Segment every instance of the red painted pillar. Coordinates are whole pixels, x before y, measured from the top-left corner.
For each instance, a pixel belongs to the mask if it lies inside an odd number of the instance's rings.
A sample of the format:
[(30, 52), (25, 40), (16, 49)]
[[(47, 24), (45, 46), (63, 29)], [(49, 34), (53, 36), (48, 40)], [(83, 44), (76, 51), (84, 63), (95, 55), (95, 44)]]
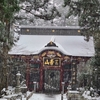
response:
[(61, 69), (60, 74), (60, 90), (62, 90), (62, 86), (63, 78), (63, 70), (61, 66), (61, 68), (60, 71)]
[(26, 83), (28, 90), (29, 88), (28, 86), (29, 82), (29, 76), (30, 72), (29, 61), (27, 61), (27, 65), (26, 74)]
[(40, 91), (44, 90), (43, 89), (43, 68), (40, 68)]

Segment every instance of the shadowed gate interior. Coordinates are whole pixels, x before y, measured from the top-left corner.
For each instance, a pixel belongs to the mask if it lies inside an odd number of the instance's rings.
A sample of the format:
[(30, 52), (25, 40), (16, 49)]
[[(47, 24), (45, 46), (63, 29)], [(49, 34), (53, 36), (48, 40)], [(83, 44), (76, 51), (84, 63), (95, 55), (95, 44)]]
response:
[(44, 85), (43, 89), (44, 87), (44, 92), (59, 92), (60, 90), (60, 71), (59, 70), (49, 69), (45, 69), (44, 72)]

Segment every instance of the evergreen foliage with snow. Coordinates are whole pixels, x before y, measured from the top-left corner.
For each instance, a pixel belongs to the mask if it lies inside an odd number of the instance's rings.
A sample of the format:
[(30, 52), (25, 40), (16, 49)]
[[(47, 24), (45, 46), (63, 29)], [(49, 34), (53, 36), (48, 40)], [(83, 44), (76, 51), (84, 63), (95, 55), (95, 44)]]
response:
[(68, 10), (68, 7), (63, 8), (63, 0), (21, 0), (20, 3), (20, 8), (21, 6), (20, 12), (15, 14), (15, 23), (21, 25), (26, 25), (41, 26), (53, 26), (51, 25), (56, 26), (63, 26), (72, 25), (70, 26), (75, 25), (73, 26), (77, 25), (76, 26), (78, 25), (77, 18), (76, 16), (75, 18), (72, 16), (68, 19), (65, 18), (65, 16)]
[[(96, 78), (94, 83), (96, 83), (95, 85), (97, 86), (97, 89), (100, 88), (100, 85), (98, 83), (100, 83), (100, 0), (64, 0), (64, 6), (68, 6), (70, 7), (69, 10), (69, 14), (68, 12), (67, 17), (70, 17), (71, 15), (78, 16), (79, 23), (79, 27), (80, 25), (83, 29), (83, 33), (82, 34), (86, 37), (86, 41), (89, 41), (89, 37), (92, 35), (94, 37), (95, 47), (95, 56), (92, 62), (92, 66), (94, 66), (93, 69), (93, 74), (92, 72), (93, 77), (95, 77)], [(95, 75), (94, 73), (95, 71)]]
[(7, 87), (7, 79), (8, 73), (7, 68), (8, 70), (7, 66), (8, 67), (7, 65), (8, 61), (8, 52), (14, 43), (14, 35), (11, 31), (13, 20), (15, 12), (19, 11), (19, 9), (18, 0), (1, 0), (0, 3), (0, 90), (1, 92), (2, 88)]

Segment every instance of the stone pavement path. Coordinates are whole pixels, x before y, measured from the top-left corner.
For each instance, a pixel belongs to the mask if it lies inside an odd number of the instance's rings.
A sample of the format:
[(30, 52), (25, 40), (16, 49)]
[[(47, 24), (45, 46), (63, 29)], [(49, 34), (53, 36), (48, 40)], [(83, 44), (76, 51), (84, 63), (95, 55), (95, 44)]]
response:
[(56, 97), (53, 95), (46, 95), (44, 99), (45, 100), (56, 100)]
[[(46, 94), (38, 93), (34, 93), (30, 99), (28, 100), (61, 100), (61, 94)], [(63, 100), (67, 100), (66, 94), (63, 95)]]

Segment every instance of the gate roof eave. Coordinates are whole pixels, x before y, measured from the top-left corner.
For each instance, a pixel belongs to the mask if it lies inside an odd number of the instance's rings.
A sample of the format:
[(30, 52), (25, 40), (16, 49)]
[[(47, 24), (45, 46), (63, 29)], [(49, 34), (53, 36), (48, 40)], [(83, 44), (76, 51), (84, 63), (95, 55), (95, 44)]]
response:
[[(12, 48), (9, 52), (10, 55), (25, 55), (40, 54), (38, 53), (42, 52), (42, 50), (52, 49), (53, 51), (53, 49), (61, 52), (66, 55), (78, 56), (93, 57), (95, 53), (94, 46), (93, 37), (90, 37), (90, 39), (87, 43), (84, 39), (84, 36), (65, 36), (55, 35), (53, 39), (52, 36), (42, 35), (20, 35), (20, 38), (19, 39)], [(45, 46), (52, 40), (52, 42), (54, 42), (56, 46), (52, 47), (54, 46), (47, 47), (49, 46)]]

